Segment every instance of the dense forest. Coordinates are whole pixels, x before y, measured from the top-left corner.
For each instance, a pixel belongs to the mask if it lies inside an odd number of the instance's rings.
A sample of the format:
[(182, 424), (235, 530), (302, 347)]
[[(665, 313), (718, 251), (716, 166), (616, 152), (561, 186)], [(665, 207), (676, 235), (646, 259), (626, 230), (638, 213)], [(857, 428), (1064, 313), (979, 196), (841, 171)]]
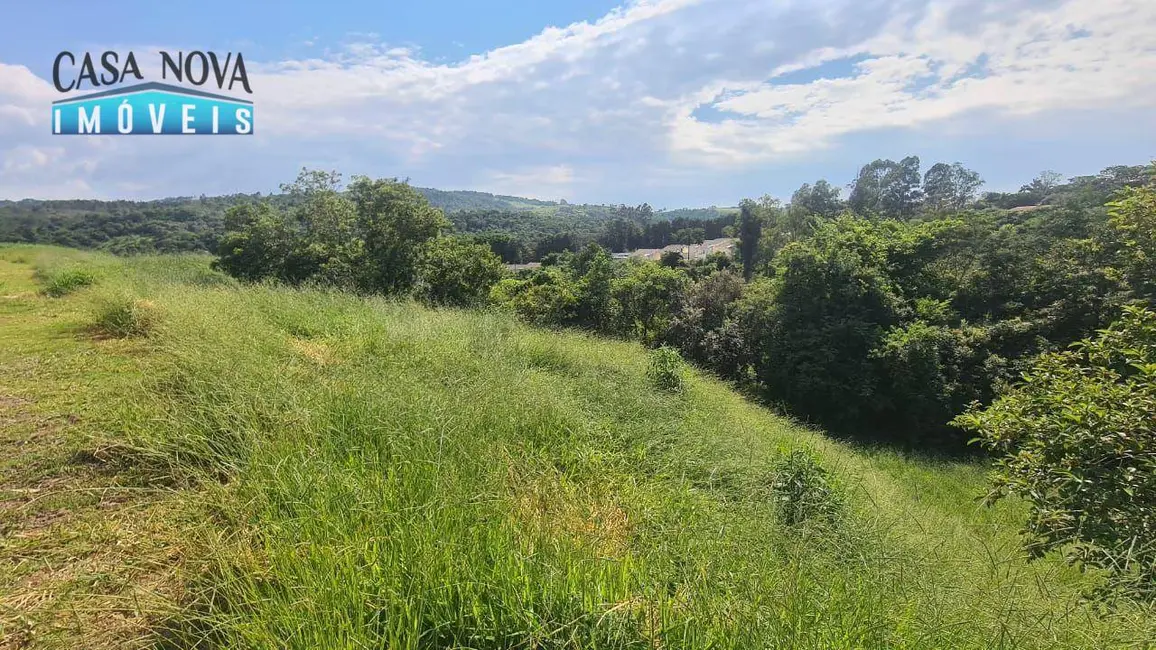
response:
[[(656, 211), (649, 206), (570, 204), (468, 191), (448, 191), (426, 188), (413, 188), (447, 216), (453, 229), (489, 246), (508, 263), (535, 261), (548, 254), (577, 249), (591, 241), (599, 241), (613, 249), (657, 247), (703, 236), (718, 237), (734, 209), (705, 208)], [(0, 242), (37, 243), (104, 250), (116, 254), (215, 252), (224, 230), (225, 213), (231, 206), (264, 200), (282, 206), (289, 198), (277, 194), (266, 196), (260, 194), (166, 199), (154, 201), (40, 200), (0, 201)]]

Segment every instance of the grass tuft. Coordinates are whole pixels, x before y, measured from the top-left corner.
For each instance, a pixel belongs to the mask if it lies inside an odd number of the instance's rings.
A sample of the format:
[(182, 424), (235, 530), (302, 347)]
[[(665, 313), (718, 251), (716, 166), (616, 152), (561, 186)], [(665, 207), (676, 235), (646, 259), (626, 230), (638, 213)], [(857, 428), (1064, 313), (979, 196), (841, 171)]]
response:
[(96, 284), (96, 276), (89, 270), (77, 268), (65, 268), (49, 273), (45, 279), (43, 293), (51, 297), (61, 297), (72, 293), (78, 290)]
[(149, 300), (135, 298), (125, 293), (100, 296), (95, 303), (92, 324), (93, 329), (100, 334), (116, 338), (128, 338), (145, 337), (154, 331), (159, 321), (159, 310), (155, 303)]

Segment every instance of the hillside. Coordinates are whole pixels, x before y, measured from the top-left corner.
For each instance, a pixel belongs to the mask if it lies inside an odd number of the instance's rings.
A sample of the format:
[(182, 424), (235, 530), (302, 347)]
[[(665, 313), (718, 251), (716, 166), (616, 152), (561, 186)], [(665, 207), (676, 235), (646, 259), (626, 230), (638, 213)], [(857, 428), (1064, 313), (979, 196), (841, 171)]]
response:
[[(209, 197), (181, 197), (150, 201), (50, 200), (0, 201), (0, 242), (39, 243), (82, 248), (97, 248), (118, 254), (158, 252), (215, 252), (217, 243), (224, 230), (223, 216), (230, 207), (267, 198), (277, 204), (285, 203), (285, 197), (277, 194), (264, 197), (260, 193)], [(448, 191), (429, 188), (415, 188), (435, 207), (445, 212), (459, 233), (503, 233), (518, 237), (528, 245), (553, 235), (571, 234), (586, 240), (598, 238), (607, 223), (621, 217), (621, 206), (590, 204), (570, 204), (472, 191)], [(730, 214), (729, 209), (712, 207), (653, 212), (654, 221), (686, 220), (706, 221)]]
[[(1028, 564), (1017, 540), (1021, 503), (980, 508), (984, 463), (938, 460), (843, 445), (750, 403), (723, 382), (692, 372), (681, 395), (658, 390), (647, 377), (648, 355), (638, 344), (527, 327), (506, 314), (428, 309), (406, 301), (360, 298), (337, 292), (242, 285), (209, 269), (207, 256), (119, 257), (44, 247), (0, 247), (0, 464), (0, 639), (47, 647), (119, 647), (163, 639), (175, 647), (606, 648), (1142, 648), (1156, 637), (1156, 618), (1149, 607), (1125, 602), (1104, 612), (1080, 599), (1095, 580), (1051, 557)], [(789, 478), (807, 487), (802, 502), (794, 498)]]

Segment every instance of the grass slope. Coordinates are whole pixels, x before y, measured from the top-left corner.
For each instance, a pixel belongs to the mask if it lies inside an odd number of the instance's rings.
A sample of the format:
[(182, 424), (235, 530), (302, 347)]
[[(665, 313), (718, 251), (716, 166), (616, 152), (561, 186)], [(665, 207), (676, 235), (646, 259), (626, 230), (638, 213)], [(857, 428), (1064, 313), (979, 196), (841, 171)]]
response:
[[(983, 466), (848, 448), (748, 403), (721, 382), (695, 374), (682, 395), (656, 391), (646, 379), (647, 355), (635, 344), (527, 328), (506, 315), (428, 310), (412, 304), (317, 291), (238, 285), (211, 272), (201, 257), (114, 258), (45, 248), (0, 248), (0, 271), (36, 267), (46, 287), (79, 270), (93, 277), (57, 298), (25, 294), (4, 300), (3, 337), (21, 341), (5, 363), (42, 363), (48, 354), (34, 344), (45, 326), (79, 339), (92, 322), (129, 338), (82, 346), (128, 366), (121, 374), (105, 359), (84, 367), (45, 376), (45, 386), (68, 387), (83, 419), (98, 422), (83, 438), (124, 475), (166, 487), (178, 531), (155, 530), (156, 545), (181, 547), (180, 591), (172, 596), (174, 608), (150, 618), (156, 638), (176, 647), (407, 648), (1078, 648), (1149, 647), (1156, 634), (1152, 609), (1128, 603), (1101, 612), (1079, 600), (1093, 579), (1050, 559), (1026, 564), (1014, 535), (1022, 513), (1014, 503), (987, 510), (974, 503), (983, 488)], [(848, 507), (838, 520), (790, 526), (777, 523), (771, 489), (777, 461), (794, 449), (806, 449), (834, 474)], [(22, 312), (52, 312), (60, 323), (46, 325)], [(113, 397), (93, 367), (112, 370)]]

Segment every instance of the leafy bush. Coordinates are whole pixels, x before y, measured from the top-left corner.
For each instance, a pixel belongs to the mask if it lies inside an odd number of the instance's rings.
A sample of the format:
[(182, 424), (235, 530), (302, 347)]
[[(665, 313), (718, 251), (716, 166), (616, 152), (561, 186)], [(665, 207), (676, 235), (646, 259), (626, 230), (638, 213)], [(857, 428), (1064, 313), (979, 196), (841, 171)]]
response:
[(812, 454), (802, 450), (795, 450), (780, 459), (774, 467), (771, 487), (777, 519), (786, 526), (793, 526), (809, 521), (833, 522), (843, 510), (843, 501), (833, 476)]
[(982, 445), (1005, 455), (997, 463), (989, 503), (1011, 494), (1025, 498), (1032, 506), (1025, 531), (1028, 550), (1035, 556), (1058, 549), (1071, 561), (1107, 570), (1112, 585), (1150, 596), (1156, 595), (1156, 312), (1135, 307), (1126, 309), (1122, 319), (1097, 336), (1075, 344), (1071, 350), (1039, 356), (1021, 382), (983, 411), (974, 407), (954, 422), (977, 434)]
[(471, 306), (483, 302), (488, 296), (492, 286), (501, 279), (504, 272), (501, 260), (487, 246), (449, 237), (441, 237), (427, 244), (420, 257), (418, 267), (417, 295), (427, 302), (436, 305)]
[(342, 192), (340, 174), (303, 170), (294, 183), (282, 186), (287, 210), (269, 200), (230, 207), (224, 218), (225, 231), (218, 245), (217, 268), (242, 280), (274, 279), (293, 284), (309, 282), (355, 288), (361, 291), (388, 295), (408, 292), (417, 281), (417, 267), (426, 244), (437, 238), (449, 222), (417, 190), (398, 180), (357, 177)]
[(72, 268), (53, 272), (48, 275), (43, 292), (47, 295), (53, 297), (60, 297), (85, 287), (93, 285), (96, 281), (95, 275), (88, 271), (83, 269)]
[(647, 372), (647, 376), (654, 385), (661, 390), (674, 393), (681, 393), (685, 388), (685, 377), (686, 371), (685, 364), (680, 354), (675, 349), (664, 346), (651, 352)]
[(157, 308), (152, 302), (125, 295), (104, 296), (97, 301), (92, 326), (100, 333), (117, 338), (146, 337), (154, 330), (158, 320)]

